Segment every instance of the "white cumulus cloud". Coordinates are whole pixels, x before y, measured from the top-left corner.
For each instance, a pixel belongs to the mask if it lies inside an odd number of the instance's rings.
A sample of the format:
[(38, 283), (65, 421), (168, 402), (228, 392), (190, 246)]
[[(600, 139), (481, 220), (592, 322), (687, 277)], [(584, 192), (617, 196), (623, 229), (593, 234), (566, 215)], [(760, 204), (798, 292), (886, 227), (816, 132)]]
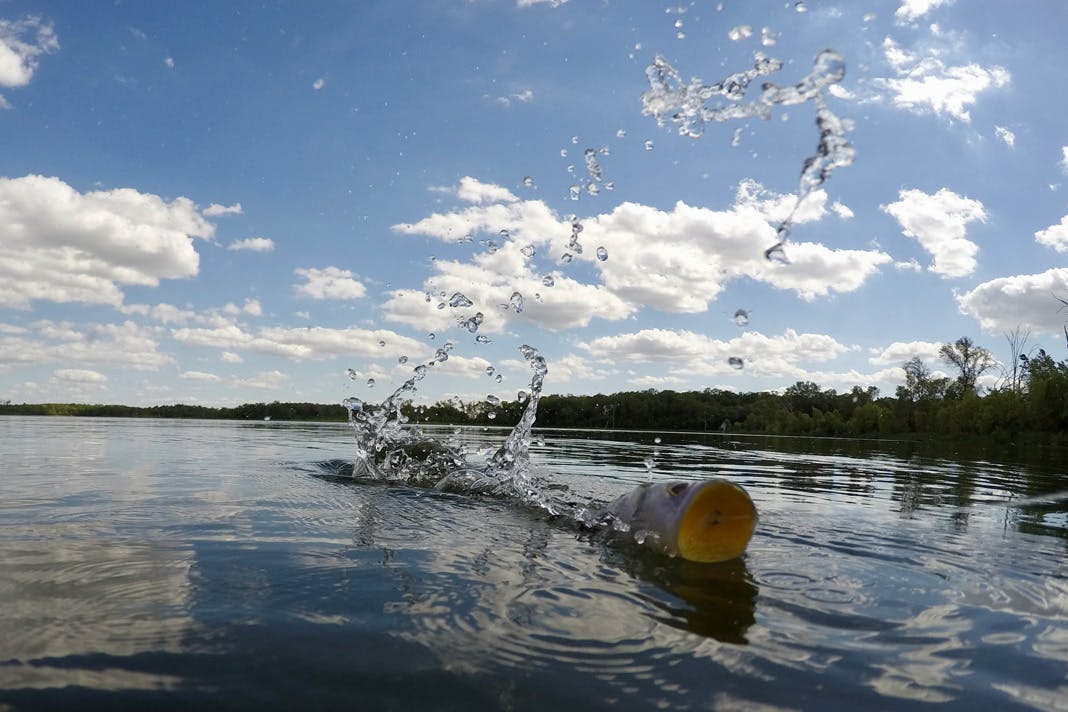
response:
[(1006, 86), (1011, 82), (1011, 74), (1005, 68), (995, 65), (987, 66), (971, 63), (948, 67), (934, 52), (922, 57), (902, 49), (888, 36), (883, 42), (884, 56), (896, 76), (875, 79), (874, 84), (889, 90), (893, 105), (917, 113), (932, 112), (938, 115), (946, 115), (966, 123), (971, 119), (968, 107), (975, 104), (981, 93)]
[(123, 295), (119, 285), (157, 286), (160, 279), (190, 277), (198, 273), (199, 257), (193, 243), (195, 237), (210, 238), (215, 227), (203, 219), (190, 199), (181, 197), (169, 202), (156, 195), (125, 189), (81, 193), (57, 178), (31, 175), (19, 178), (0, 178), (0, 306), (26, 308), (34, 300), (121, 305)]
[(1068, 299), (1068, 268), (1054, 268), (1041, 273), (1017, 275), (994, 279), (980, 284), (973, 289), (955, 296), (961, 312), (977, 319), (982, 329), (992, 333), (1009, 331), (1019, 326), (1036, 332), (1061, 333), (1066, 317), (1062, 303), (1057, 299)]
[(1060, 253), (1068, 252), (1068, 215), (1062, 217), (1060, 223), (1036, 232), (1034, 235), (1036, 242), (1043, 245), (1051, 248)]
[(106, 382), (108, 380), (105, 375), (97, 371), (86, 369), (58, 369), (53, 372), (53, 377), (59, 380), (73, 383), (88, 384), (97, 384)]
[(951, 4), (953, 0), (903, 0), (901, 4), (894, 13), (896, 21), (903, 24), (911, 23), (917, 20), (939, 6)]
[(981, 202), (961, 196), (945, 188), (933, 194), (927, 194), (917, 189), (907, 189), (899, 191), (899, 201), (880, 207), (896, 219), (906, 236), (916, 239), (925, 250), (932, 255), (934, 261), (929, 270), (946, 278), (967, 276), (975, 270), (978, 246), (965, 238), (968, 223), (975, 221), (986, 222), (986, 213)]
[(352, 272), (335, 267), (330, 266), (323, 269), (309, 268), (296, 268), (295, 273), (306, 281), (293, 287), (297, 294), (319, 300), (348, 300), (361, 298), (367, 293), (364, 285), (355, 279)]
[[(750, 180), (740, 184), (733, 208), (716, 211), (677, 203), (670, 212), (630, 202), (616, 206), (610, 213), (581, 218), (580, 250), (568, 244), (573, 225), (553, 212), (545, 203), (535, 200), (482, 204), (393, 226), (396, 233), (424, 235), (450, 241), (467, 241), (466, 237), (487, 233), (496, 244), (466, 261), (437, 260), (422, 290), (397, 290), (383, 308), (387, 319), (430, 330), (448, 327), (477, 310), (484, 313), (483, 331), (499, 334), (509, 321), (528, 321), (553, 330), (585, 326), (594, 318), (618, 321), (644, 308), (689, 313), (705, 311), (730, 281), (748, 278), (790, 291), (807, 300), (856, 290), (891, 257), (878, 250), (836, 250), (811, 241), (788, 244), (789, 265), (770, 263), (763, 251), (777, 240), (774, 227), (794, 206), (797, 196), (772, 194)], [(798, 225), (826, 216), (827, 193), (816, 190), (794, 215)], [(442, 290), (448, 296), (459, 290), (475, 303), (468, 311), (438, 307)], [(498, 308), (515, 290), (526, 299), (522, 315)], [(593, 280), (571, 271), (580, 262), (592, 267)], [(598, 248), (604, 248), (607, 260), (597, 259)]]

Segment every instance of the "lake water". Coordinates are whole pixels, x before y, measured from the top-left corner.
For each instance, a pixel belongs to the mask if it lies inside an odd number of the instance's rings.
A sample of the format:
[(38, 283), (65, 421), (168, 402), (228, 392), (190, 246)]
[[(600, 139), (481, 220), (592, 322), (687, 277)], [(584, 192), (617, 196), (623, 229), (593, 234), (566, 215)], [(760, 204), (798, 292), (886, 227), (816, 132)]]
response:
[[(521, 504), (328, 477), (332, 460), (352, 458), (352, 434), (347, 425), (102, 419), (0, 417), (0, 709), (210, 707), (399, 709), (896, 709), (907, 708), (1068, 710), (1068, 503), (1053, 494), (1068, 489), (1065, 453), (1046, 449), (1001, 457), (896, 444), (667, 434), (541, 431), (531, 450), (532, 465), (575, 501), (610, 498), (650, 479), (726, 477), (748, 488), (762, 518), (745, 558), (720, 565), (687, 564), (624, 545), (609, 545)], [(471, 445), (498, 445), (505, 432), (470, 429), (458, 436)]]

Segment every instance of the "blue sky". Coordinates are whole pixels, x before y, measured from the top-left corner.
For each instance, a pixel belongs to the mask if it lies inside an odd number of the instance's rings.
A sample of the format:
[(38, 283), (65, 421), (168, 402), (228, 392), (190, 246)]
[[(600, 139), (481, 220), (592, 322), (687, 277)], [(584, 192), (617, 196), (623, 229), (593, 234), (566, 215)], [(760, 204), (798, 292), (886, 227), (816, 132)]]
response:
[[(1065, 314), (1055, 297), (1068, 298), (1068, 149), (1063, 81), (1068, 4), (1043, 0), (991, 3), (939, 0), (848, 2), (732, 2), (490, 1), (263, 3), (84, 3), (7, 1), (0, 6), (0, 396), (19, 402), (192, 403), (222, 405), (265, 400), (338, 401), (350, 395), (378, 401), (449, 341), (455, 346), (420, 384), (419, 399), (513, 397), (530, 379), (517, 347), (535, 344), (549, 361), (546, 391), (575, 394), (649, 389), (777, 389), (805, 379), (839, 390), (874, 384), (892, 395), (908, 358), (918, 355), (939, 371), (938, 344), (966, 335), (1007, 361), (1006, 332), (1018, 327), (1030, 333), (1029, 345), (1063, 356)], [(756, 106), (766, 115), (705, 123), (700, 137), (681, 135), (670, 115), (653, 112), (646, 69), (659, 57), (696, 89), (753, 67), (759, 55), (782, 61), (782, 69), (754, 79), (739, 102), (706, 96), (703, 107)], [(760, 105), (763, 81), (789, 88), (804, 79), (825, 48), (841, 54), (847, 73), (818, 94), (828, 111), (844, 121), (856, 157), (798, 203), (800, 169), (819, 144), (815, 101)], [(784, 261), (764, 259), (781, 221), (797, 206)], [(447, 304), (457, 291), (473, 302), (468, 308)], [(477, 333), (459, 324), (483, 313)], [(515, 291), (523, 296), (523, 311), (507, 307)], [(572, 216), (583, 228), (572, 246)]]

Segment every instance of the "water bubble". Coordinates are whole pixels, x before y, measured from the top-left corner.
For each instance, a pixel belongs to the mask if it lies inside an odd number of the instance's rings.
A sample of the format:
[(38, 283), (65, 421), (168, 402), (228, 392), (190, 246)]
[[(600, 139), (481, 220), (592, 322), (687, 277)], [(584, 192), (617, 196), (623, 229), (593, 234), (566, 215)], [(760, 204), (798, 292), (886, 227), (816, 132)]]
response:
[(524, 299), (521, 293), (515, 290), (512, 294), (509, 300), (509, 307), (516, 313), (521, 313), (524, 309)]
[(542, 279), (543, 286), (549, 287), (553, 287), (555, 283), (555, 278), (551, 275), (545, 275)]
[(654, 142), (651, 140), (646, 140), (644, 143), (644, 147), (646, 151), (652, 151), (654, 148)]
[(597, 259), (601, 261), (606, 261), (608, 258), (608, 252), (604, 246), (599, 246), (596, 251)]
[(616, 137), (621, 139), (626, 137), (626, 131), (621, 128), (616, 131)]
[(752, 34), (752, 28), (747, 25), (740, 25), (729, 30), (728, 34), (728, 38), (733, 41), (737, 41), (749, 38)]
[(734, 323), (738, 326), (745, 326), (749, 324), (749, 316), (748, 312), (744, 309), (737, 309), (733, 316)]
[(483, 335), (478, 335), (475, 340), (477, 343), (484, 344), (491, 343), (491, 339)]
[(728, 358), (728, 365), (732, 368), (736, 370), (741, 370), (744, 366), (744, 362), (742, 358), (733, 356)]
[(486, 401), (491, 405), (496, 406), (500, 404), (500, 398), (492, 394), (487, 396)]
[(448, 302), (449, 306), (454, 307), (469, 307), (473, 305), (473, 302), (460, 292), (455, 292), (450, 298)]
[(366, 383), (367, 387), (372, 388), (374, 387), (376, 382), (374, 378), (368, 378)]
[(520, 249), (520, 251), (523, 256), (528, 258), (533, 257), (536, 251), (533, 245), (528, 245)]
[(404, 364), (408, 362), (409, 361), (409, 357), (405, 355), (403, 355), (398, 358), (398, 363), (400, 364)]
[(346, 372), (349, 379), (354, 380), (359, 379), (360, 375), (357, 371), (349, 367)]
[(580, 200), (582, 190), (580, 185), (570, 185), (569, 188), (569, 198), (574, 201)]
[(533, 179), (530, 175), (523, 178), (522, 182), (525, 187), (530, 188), (534, 187), (535, 184)]
[(494, 379), (496, 383), (500, 384), (503, 380), (502, 374), (497, 374)]

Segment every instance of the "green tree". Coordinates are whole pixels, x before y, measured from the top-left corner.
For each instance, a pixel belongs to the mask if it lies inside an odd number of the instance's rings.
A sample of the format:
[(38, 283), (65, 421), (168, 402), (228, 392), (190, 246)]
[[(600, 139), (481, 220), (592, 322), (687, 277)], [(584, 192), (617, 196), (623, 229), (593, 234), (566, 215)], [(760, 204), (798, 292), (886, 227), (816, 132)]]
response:
[(986, 371), (995, 366), (995, 360), (989, 351), (974, 344), (970, 338), (965, 336), (958, 339), (952, 344), (942, 344), (939, 350), (939, 355), (942, 360), (958, 369), (960, 373), (956, 381), (960, 390), (960, 395), (975, 391), (978, 378)]

